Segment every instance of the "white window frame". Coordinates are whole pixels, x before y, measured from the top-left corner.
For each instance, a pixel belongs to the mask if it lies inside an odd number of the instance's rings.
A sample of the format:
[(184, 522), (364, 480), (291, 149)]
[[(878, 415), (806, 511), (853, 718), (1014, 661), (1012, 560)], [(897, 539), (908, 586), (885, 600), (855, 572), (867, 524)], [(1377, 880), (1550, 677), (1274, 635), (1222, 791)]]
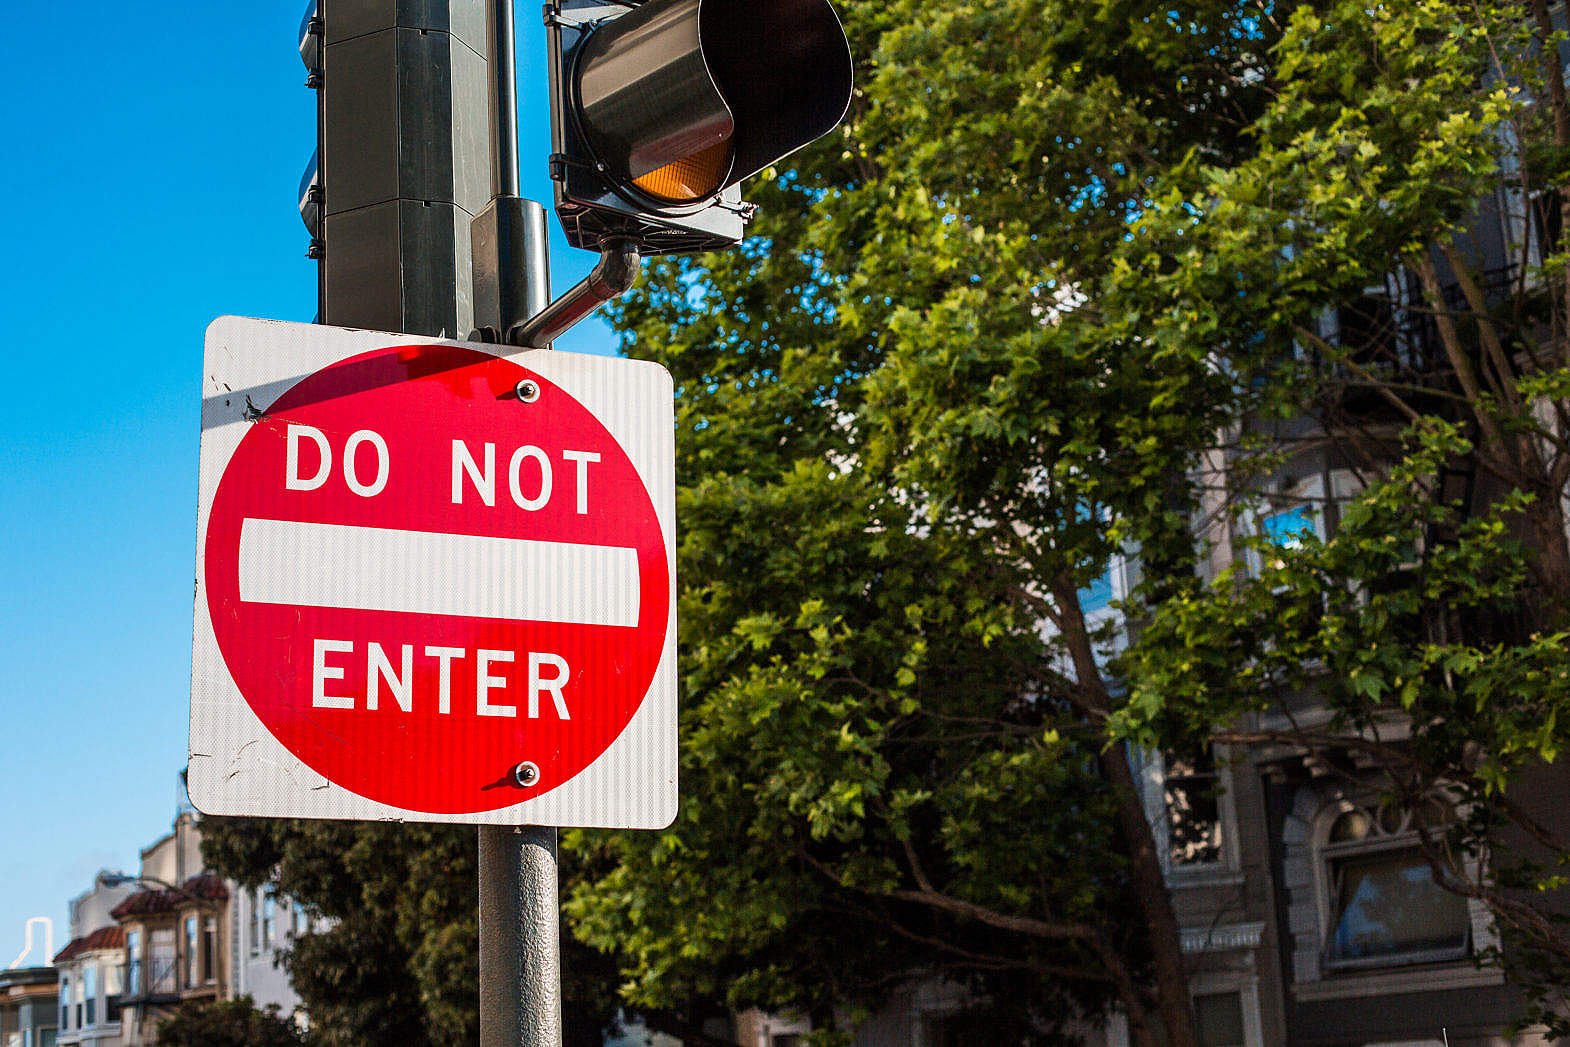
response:
[(1259, 1002), (1258, 976), (1238, 972), (1215, 972), (1191, 977), (1189, 987), (1190, 997), (1238, 993), (1243, 1023), (1244, 1047), (1264, 1047), (1263, 1026)]
[(258, 957), (261, 953), (261, 925), (260, 888), (253, 887), (243, 893), (248, 918), (247, 923), (249, 935), (248, 954), (252, 957)]
[(1354, 808), (1362, 810), (1378, 826), (1377, 797), (1363, 797), (1360, 802), (1344, 801), (1329, 805), (1321, 812), (1314, 839), (1314, 874), (1321, 929), (1319, 951), (1321, 976), (1336, 977), (1367, 972), (1387, 972), (1431, 964), (1469, 964), (1481, 945), (1477, 940), (1475, 919), (1471, 918), (1470, 906), (1466, 942), (1460, 954), (1447, 950), (1411, 953), (1365, 961), (1330, 961), (1329, 953), (1338, 913), (1332, 865), (1338, 859), (1376, 856), (1393, 852), (1409, 851), (1420, 844), (1417, 831), (1405, 830), (1395, 833), (1383, 833), (1368, 840), (1337, 844), (1328, 842), (1329, 833), (1338, 820)]
[(1241, 877), (1241, 856), (1238, 838), (1238, 822), (1235, 799), (1235, 784), (1229, 748), (1213, 743), (1212, 748), (1218, 781), (1217, 807), (1221, 833), (1221, 858), (1214, 862), (1174, 864), (1170, 856), (1171, 823), (1166, 801), (1165, 755), (1159, 751), (1131, 750), (1139, 777), (1147, 820), (1150, 824), (1164, 876), (1168, 884), (1185, 885), (1196, 882), (1233, 882)]
[[(1190, 978), (1189, 991), (1192, 997), (1238, 993), (1243, 1022), (1244, 1047), (1265, 1047), (1257, 976), (1244, 973), (1215, 972), (1195, 975)], [(1109, 1013), (1105, 1031), (1106, 1047), (1131, 1047), (1127, 1016), (1120, 1009)]]

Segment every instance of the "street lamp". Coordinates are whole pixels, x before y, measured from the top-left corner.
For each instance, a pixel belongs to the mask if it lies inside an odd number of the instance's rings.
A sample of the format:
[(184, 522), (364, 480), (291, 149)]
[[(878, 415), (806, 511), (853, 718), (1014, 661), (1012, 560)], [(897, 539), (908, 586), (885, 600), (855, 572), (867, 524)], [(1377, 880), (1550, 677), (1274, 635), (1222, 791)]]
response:
[(115, 887), (130, 883), (148, 885), (160, 890), (171, 892), (191, 901), (202, 903), (211, 899), (205, 899), (183, 887), (172, 884), (155, 877), (144, 875), (134, 876), (122, 873), (104, 871), (99, 874), (97, 878), (99, 884), (106, 887)]

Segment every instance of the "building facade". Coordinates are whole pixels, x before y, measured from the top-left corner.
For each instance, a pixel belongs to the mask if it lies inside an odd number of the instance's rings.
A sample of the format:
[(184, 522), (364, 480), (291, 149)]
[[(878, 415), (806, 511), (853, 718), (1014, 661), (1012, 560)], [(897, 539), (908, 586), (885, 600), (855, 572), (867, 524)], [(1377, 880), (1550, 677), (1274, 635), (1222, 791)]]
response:
[(114, 909), (136, 891), (131, 885), (106, 883), (107, 873), (100, 873), (92, 888), (69, 902), (70, 942), (53, 958), (58, 977), (59, 1005), (59, 1044), (120, 1047), (120, 1012), (124, 970), (124, 934), (112, 915)]
[[(138, 1047), (157, 1043), (158, 1025), (183, 1005), (249, 996), (260, 1007), (276, 1006), (280, 1013), (304, 1021), (281, 960), (298, 936), (313, 929), (303, 909), (264, 892), (240, 888), (206, 869), (202, 860), (200, 820), (193, 810), (182, 809), (169, 833), (142, 851), (137, 876), (101, 871), (92, 888), (70, 902), (71, 941), (55, 958), (55, 967), (31, 969), (48, 972), (48, 1040), (40, 1027), (22, 1040), (0, 1039), (0, 1047), (44, 1047), (55, 1044), (89, 1047)], [(43, 974), (26, 983), (27, 1021), (37, 1019)], [(0, 1011), (0, 1032), (23, 1034), (15, 1009)]]
[(203, 868), (200, 851), (200, 833), (196, 816), (187, 810), (177, 817), (172, 832), (141, 852), (140, 888), (111, 910), (123, 937), (124, 974), (120, 1018), (122, 1042), (128, 1046), (157, 1043), (157, 1025), (186, 1002), (212, 1002), (226, 997), (233, 963), (225, 946), (228, 940), (229, 889), (221, 879)]
[(57, 1034), (56, 1017), (57, 983), (55, 967), (41, 966), (0, 970), (0, 1044), (4, 1047), (55, 1047)]
[(291, 986), (284, 962), (296, 939), (314, 930), (314, 921), (304, 906), (276, 894), (270, 887), (247, 888), (231, 885), (230, 944), (235, 974), (230, 996), (249, 996), (259, 1008), (277, 1007), (280, 1014), (304, 1022), (300, 999)]

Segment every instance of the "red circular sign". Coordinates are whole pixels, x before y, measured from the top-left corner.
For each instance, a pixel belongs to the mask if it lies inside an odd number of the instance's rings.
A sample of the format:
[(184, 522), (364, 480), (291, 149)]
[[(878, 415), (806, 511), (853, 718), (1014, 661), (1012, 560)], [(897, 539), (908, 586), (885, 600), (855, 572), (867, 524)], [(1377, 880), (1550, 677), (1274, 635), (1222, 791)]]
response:
[(226, 665), (247, 703), (280, 744), (327, 779), (373, 801), (423, 813), (476, 813), (510, 806), (560, 786), (595, 761), (625, 728), (647, 692), (664, 648), (670, 609), (669, 567), (663, 534), (648, 492), (629, 458), (602, 424), (568, 393), (520, 365), (460, 346), (399, 346), (356, 355), (301, 380), (256, 418), (225, 468), (209, 516), (204, 568), (211, 621)]

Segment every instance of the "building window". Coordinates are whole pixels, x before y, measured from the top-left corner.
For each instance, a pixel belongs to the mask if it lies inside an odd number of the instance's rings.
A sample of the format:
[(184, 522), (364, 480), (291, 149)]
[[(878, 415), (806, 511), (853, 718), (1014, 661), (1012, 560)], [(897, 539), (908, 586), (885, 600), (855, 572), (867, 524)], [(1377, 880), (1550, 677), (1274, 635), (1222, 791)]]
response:
[(276, 944), (276, 932), (277, 900), (273, 888), (267, 887), (264, 892), (262, 907), (262, 940), (264, 947), (270, 949)]
[(63, 973), (60, 980), (60, 1030), (66, 1030), (70, 1028), (71, 978)]
[(186, 917), (184, 922), (185, 952), (185, 971), (184, 984), (187, 989), (197, 986), (198, 966), (198, 918), (193, 915)]
[(1114, 598), (1112, 572), (1110, 566), (1107, 571), (1096, 577), (1087, 587), (1077, 590), (1082, 612), (1087, 615), (1096, 613), (1108, 609)]
[(260, 952), (260, 895), (258, 890), (254, 888), (248, 892), (247, 899), (249, 906), (249, 952), (251, 956), (258, 956)]
[(1467, 900), (1435, 883), (1432, 868), (1418, 846), (1410, 814), (1394, 808), (1371, 809), (1358, 805), (1340, 812), (1331, 824), (1322, 850), (1329, 916), (1324, 956), (1329, 971), (1463, 959), (1469, 952), (1471, 927)]
[(1246, 1047), (1247, 1042), (1244, 1025), (1242, 996), (1238, 991), (1195, 995), (1194, 1000), (1199, 1047)]
[(292, 933), (294, 937), (302, 937), (310, 932), (310, 921), (305, 905), (297, 901), (292, 904), (291, 916), (292, 924)]
[(202, 983), (206, 985), (215, 983), (217, 979), (217, 922), (216, 917), (209, 916), (204, 918), (202, 940)]
[(119, 963), (109, 963), (104, 966), (103, 982), (104, 1018), (105, 1023), (119, 1022), (122, 998), (124, 969)]
[(142, 965), (141, 932), (137, 930), (127, 931), (127, 958), (126, 993), (134, 998), (141, 991), (142, 979)]
[(151, 954), (148, 989), (153, 993), (171, 993), (177, 991), (177, 978), (178, 974), (174, 928), (164, 927), (152, 930), (150, 934), (150, 943)]
[[(1268, 570), (1278, 570), (1285, 564), (1275, 550), (1286, 552), (1301, 549), (1308, 538), (1320, 537), (1320, 514), (1314, 505), (1305, 501), (1299, 501), (1294, 504), (1261, 507), (1252, 522), (1252, 533), (1264, 542), (1259, 548), (1249, 549), (1250, 573), (1259, 578)], [(1302, 486), (1312, 489), (1309, 497), (1318, 497), (1323, 486), (1316, 480)]]
[(97, 1024), (96, 1010), (97, 994), (97, 977), (98, 969), (96, 965), (89, 965), (84, 968), (83, 975), (83, 983), (85, 999), (85, 1025), (90, 1027)]
[(1306, 504), (1261, 516), (1259, 520), (1260, 533), (1274, 544), (1285, 549), (1296, 549), (1302, 546), (1304, 538), (1317, 535), (1318, 530), (1314, 512)]
[(1130, 759), (1140, 777), (1140, 792), (1164, 870), (1169, 877), (1189, 878), (1230, 877), (1237, 875), (1239, 859), (1235, 837), (1236, 820), (1225, 747), (1206, 746), (1197, 752), (1165, 753), (1131, 749)]
[(75, 983), (73, 999), (74, 1005), (74, 1024), (76, 1028), (82, 1028), (84, 1023), (84, 1010), (85, 1004), (84, 985), (82, 979), (78, 978)]
[(1168, 827), (1167, 852), (1172, 869), (1220, 863), (1223, 859), (1220, 802), (1222, 784), (1213, 751), (1207, 746), (1197, 757), (1187, 758), (1168, 755), (1165, 760), (1164, 796)]

